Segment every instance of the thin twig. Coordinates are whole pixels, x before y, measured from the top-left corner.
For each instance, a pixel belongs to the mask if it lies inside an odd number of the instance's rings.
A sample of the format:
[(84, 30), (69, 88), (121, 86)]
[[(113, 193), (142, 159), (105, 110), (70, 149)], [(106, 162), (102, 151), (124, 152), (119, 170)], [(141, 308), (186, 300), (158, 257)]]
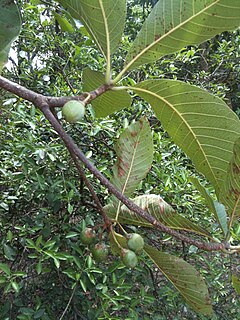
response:
[(67, 311), (67, 309), (68, 309), (71, 302), (75, 293), (77, 286), (77, 284), (74, 288), (70, 298), (61, 316), (59, 319), (60, 320), (62, 320), (64, 317)]
[[(152, 216), (137, 205), (125, 196), (117, 189), (110, 182), (88, 159), (82, 152), (75, 143), (69, 135), (67, 134), (51, 112), (46, 102), (42, 101), (41, 100), (40, 104), (37, 104), (51, 124), (55, 130), (63, 140), (67, 148), (72, 150), (78, 158), (80, 160), (81, 160), (90, 171), (100, 182), (103, 185), (123, 203), (132, 211), (146, 220), (151, 223), (154, 227), (175, 237), (185, 242), (196, 246), (199, 248), (209, 251), (221, 250), (226, 249), (226, 243), (212, 243), (202, 242), (188, 237), (166, 226), (158, 221)], [(41, 105), (41, 101), (43, 104)]]
[(104, 210), (100, 201), (94, 189), (86, 176), (84, 171), (79, 163), (79, 162), (75, 154), (69, 149), (68, 149), (71, 156), (80, 175), (88, 189), (91, 194), (94, 201), (96, 203), (97, 209), (101, 214), (107, 227), (108, 226), (112, 223), (108, 217), (104, 211)]
[[(227, 243), (211, 243), (203, 242), (187, 237), (157, 221), (155, 218), (138, 206), (132, 201), (125, 196), (113, 185), (110, 182), (88, 159), (78, 147), (73, 140), (64, 130), (61, 125), (50, 110), (50, 107), (61, 106), (62, 103), (72, 99), (68, 97), (55, 98), (53, 97), (46, 97), (10, 81), (0, 76), (0, 87), (34, 103), (34, 105), (40, 109), (63, 141), (68, 149), (69, 150), (76, 155), (76, 156), (100, 182), (103, 185), (133, 212), (149, 222), (157, 229), (169, 234), (184, 242), (197, 246), (199, 248), (209, 251), (221, 251), (219, 250), (227, 251), (229, 248)], [(112, 87), (105, 85), (103, 85), (96, 90), (90, 93), (91, 99), (95, 99), (96, 97), (110, 89)], [(85, 93), (78, 98), (79, 99), (85, 97)], [(74, 99), (77, 99), (75, 96)]]

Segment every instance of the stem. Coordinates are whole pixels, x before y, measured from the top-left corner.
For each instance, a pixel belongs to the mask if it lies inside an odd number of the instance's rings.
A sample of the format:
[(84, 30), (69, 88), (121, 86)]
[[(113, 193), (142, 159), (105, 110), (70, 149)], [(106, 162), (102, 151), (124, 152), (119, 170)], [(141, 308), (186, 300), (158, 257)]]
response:
[(67, 96), (59, 97), (46, 96), (37, 93), (20, 85), (9, 80), (1, 76), (0, 77), (0, 87), (26, 100), (31, 102), (38, 107), (40, 107), (38, 105), (39, 101), (47, 103), (48, 106), (52, 108), (58, 107), (62, 107), (65, 103), (71, 100), (80, 100), (84, 101), (86, 98), (86, 94), (87, 96), (87, 103), (89, 103), (96, 98), (112, 88), (112, 85), (109, 85), (105, 84), (101, 86), (95, 90), (88, 93), (84, 93), (80, 95), (76, 96), (71, 96), (65, 97)]
[(51, 112), (46, 102), (43, 104), (38, 106), (52, 125), (64, 142), (68, 149), (70, 149), (74, 152), (78, 159), (80, 159), (94, 176), (99, 180), (101, 184), (108, 188), (109, 191), (113, 194), (132, 211), (146, 220), (151, 223), (154, 227), (175, 237), (185, 242), (196, 246), (200, 248), (208, 251), (223, 250), (227, 246), (223, 243), (211, 243), (201, 242), (197, 240), (192, 239), (170, 228), (159, 222), (153, 217), (126, 197), (110, 183), (110, 181), (99, 171), (94, 166), (87, 158), (77, 146), (74, 142), (71, 137), (67, 135), (67, 134)]
[[(57, 102), (68, 99), (70, 98), (63, 97), (61, 98), (46, 97), (25, 88), (0, 76), (0, 87), (25, 99), (34, 103), (34, 105), (40, 109), (63, 141), (68, 149), (82, 162), (83, 162), (88, 169), (100, 182), (103, 185), (133, 212), (149, 222), (157, 229), (167, 233), (176, 238), (187, 243), (197, 246), (199, 248), (209, 251), (221, 251), (228, 250), (229, 248), (227, 243), (208, 243), (192, 239), (166, 226), (158, 221), (152, 216), (134, 203), (125, 196), (111, 184), (109, 180), (91, 163), (78, 147), (72, 139), (64, 130), (61, 125), (50, 110), (50, 107), (60, 106)], [(111, 85), (103, 85), (96, 90), (90, 93), (93, 99), (110, 89)]]
[(86, 176), (84, 171), (79, 163), (77, 158), (75, 154), (71, 151), (73, 150), (68, 149), (69, 152), (72, 158), (79, 173), (81, 177), (85, 183), (88, 189), (91, 194), (93, 199), (97, 206), (98, 211), (100, 212), (103, 217), (106, 226), (112, 225), (110, 220), (104, 211), (100, 201), (91, 184)]
[(64, 318), (64, 317), (67, 311), (67, 309), (68, 309), (71, 302), (74, 296), (77, 286), (76, 284), (73, 290), (69, 300), (60, 318), (58, 319), (61, 320)]
[(110, 84), (111, 80), (111, 55), (110, 40), (109, 33), (108, 22), (105, 11), (103, 5), (102, 1), (99, 1), (99, 4), (101, 9), (104, 22), (105, 26), (106, 36), (107, 50), (106, 63), (107, 61), (106, 72), (105, 78), (106, 84)]
[(238, 205), (240, 201), (240, 196), (239, 194), (238, 200), (237, 200), (235, 205), (233, 209), (233, 211), (231, 215), (231, 218), (229, 224), (229, 228), (228, 226), (229, 230), (228, 233), (229, 233), (233, 222), (235, 217)]

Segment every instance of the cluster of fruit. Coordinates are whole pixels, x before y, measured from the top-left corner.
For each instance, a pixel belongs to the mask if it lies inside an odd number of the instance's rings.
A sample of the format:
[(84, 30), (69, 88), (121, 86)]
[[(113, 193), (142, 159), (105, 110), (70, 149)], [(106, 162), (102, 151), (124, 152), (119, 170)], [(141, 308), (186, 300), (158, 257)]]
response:
[[(139, 234), (135, 233), (127, 236), (127, 243), (128, 249), (121, 248), (121, 258), (126, 267), (131, 268), (135, 268), (138, 263), (138, 259), (137, 255), (140, 254), (144, 246), (144, 240)], [(93, 244), (96, 240), (96, 232), (91, 228), (85, 228), (81, 233), (80, 237), (83, 244), (88, 245), (93, 257), (95, 261), (100, 262), (106, 261), (109, 252), (107, 247), (105, 243), (101, 243)]]

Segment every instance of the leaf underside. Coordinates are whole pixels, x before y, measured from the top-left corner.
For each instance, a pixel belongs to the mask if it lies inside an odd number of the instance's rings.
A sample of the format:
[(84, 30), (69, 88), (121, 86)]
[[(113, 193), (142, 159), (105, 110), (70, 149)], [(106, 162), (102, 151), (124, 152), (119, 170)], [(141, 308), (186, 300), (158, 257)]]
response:
[(80, 0), (60, 0), (59, 2), (68, 10), (73, 17), (81, 21), (89, 33), (104, 56), (107, 57), (109, 47), (111, 55), (117, 48), (122, 36), (125, 23), (126, 15), (126, 0)]
[[(163, 274), (183, 296), (190, 307), (192, 307), (196, 312), (208, 315), (212, 313), (212, 308), (207, 286), (206, 285), (204, 280), (196, 269), (188, 263), (182, 259), (177, 257), (160, 251), (156, 249), (149, 245), (145, 244), (143, 250), (155, 264), (160, 270)], [(112, 252), (117, 255), (121, 255), (121, 250), (119, 247), (119, 245), (124, 248), (127, 248), (127, 239), (118, 233), (114, 233), (114, 237), (110, 233), (110, 243)]]
[[(150, 194), (136, 197), (132, 201), (141, 208), (152, 216), (159, 222), (173, 229), (190, 231), (207, 237), (211, 237), (210, 233), (196, 224), (192, 222), (186, 218), (180, 215), (167, 203), (158, 195)], [(146, 227), (151, 228), (155, 228), (152, 224), (147, 221), (128, 209), (125, 205), (122, 205), (119, 212), (118, 221), (122, 224), (126, 224)], [(106, 206), (105, 205), (104, 210), (109, 217), (109, 218), (114, 219), (116, 212), (116, 208), (110, 204)]]
[(232, 158), (228, 167), (227, 175), (223, 186), (223, 190), (221, 191), (221, 195), (220, 197), (223, 203), (227, 206), (232, 209), (232, 214), (234, 214), (234, 218), (239, 217), (240, 215), (240, 137), (235, 143), (234, 145)]
[[(153, 143), (150, 126), (147, 119), (144, 117), (138, 121), (133, 123), (125, 129), (120, 136), (116, 146), (117, 161), (113, 167), (113, 176), (111, 181), (118, 190), (128, 197), (132, 195), (136, 189), (138, 185), (147, 174), (151, 167), (153, 159)], [(114, 196), (115, 201), (119, 202)]]
[(227, 234), (228, 230), (227, 220), (227, 216), (226, 211), (224, 205), (214, 200), (208, 192), (208, 191), (205, 187), (204, 188), (196, 177), (190, 177), (190, 180), (194, 185), (200, 193), (205, 200), (207, 205), (213, 214), (214, 214), (216, 221), (218, 221), (219, 225), (221, 228), (225, 236)]
[(20, 31), (21, 25), (21, 21), (18, 9), (16, 5), (13, 0), (0, 0), (0, 73), (2, 69), (7, 60), (7, 59), (11, 44), (18, 35)]
[(149, 257), (157, 266), (161, 271), (180, 293), (182, 294), (189, 306), (193, 308), (196, 312), (208, 315), (212, 313), (212, 308), (207, 286), (206, 285), (204, 280), (196, 269), (188, 263), (182, 259), (177, 257), (160, 251), (148, 245), (144, 245), (144, 250)]
[(240, 25), (240, 1), (236, 0), (190, 0), (186, 1), (172, 0), (159, 0), (148, 17), (128, 53), (126, 59), (126, 65), (130, 64), (132, 69), (137, 67), (143, 64), (153, 62), (165, 55), (176, 52), (188, 45), (199, 44), (226, 30), (234, 30)]
[(206, 91), (194, 86), (180, 81), (172, 80), (148, 80), (136, 85), (135, 92), (149, 103), (154, 110), (156, 115), (170, 135), (175, 143), (185, 152), (195, 165), (197, 170), (205, 175), (205, 176), (213, 185), (218, 195), (227, 175), (228, 165), (232, 157), (234, 143), (240, 136), (240, 122), (238, 118), (221, 99), (215, 97)]
[[(97, 117), (105, 117), (111, 114), (124, 108), (127, 108), (131, 106), (131, 96), (125, 91), (108, 91), (103, 94), (97, 98), (92, 101), (91, 103), (94, 109), (95, 115)], [(97, 71), (92, 70), (89, 68), (85, 68), (82, 75), (83, 85), (83, 91), (88, 92), (93, 91), (105, 83), (105, 79), (104, 75)]]

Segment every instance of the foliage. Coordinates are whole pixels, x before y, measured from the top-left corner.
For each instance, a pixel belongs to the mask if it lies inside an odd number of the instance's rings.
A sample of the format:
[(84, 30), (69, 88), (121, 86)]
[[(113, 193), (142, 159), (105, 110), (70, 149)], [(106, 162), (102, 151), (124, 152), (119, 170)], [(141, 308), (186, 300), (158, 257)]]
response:
[[(237, 317), (240, 309), (239, 303), (235, 301), (239, 288), (237, 264), (240, 237), (239, 218), (239, 119), (220, 97), (233, 104), (233, 110), (238, 100), (238, 87), (234, 76), (238, 71), (236, 47), (240, 40), (238, 31), (217, 34), (223, 31), (235, 29), (239, 25), (240, 5), (233, 1), (221, 0), (210, 0), (206, 3), (191, 1), (182, 11), (178, 0), (165, 6), (163, 1), (127, 1), (128, 7), (124, 1), (51, 1), (47, 3), (34, 0), (21, 2), (22, 28), (20, 36), (12, 45), (10, 61), (2, 73), (8, 78), (48, 97), (43, 107), (34, 99), (24, 99), (19, 91), (14, 98), (2, 84), (5, 78), (0, 79), (2, 105), (0, 121), (1, 142), (0, 211), (1, 237), (0, 260), (1, 319), (61, 319), (65, 318), (94, 319), (206, 319), (205, 315), (212, 314), (210, 319)], [(57, 127), (45, 122), (43, 112), (50, 107), (62, 128), (71, 136), (87, 157), (85, 164), (89, 170), (93, 163), (112, 183), (113, 189), (95, 180), (95, 171), (86, 171), (86, 177), (75, 170), (72, 159), (78, 169), (77, 153), (70, 141), (71, 160), (62, 145)], [(10, 31), (0, 36), (0, 65), (4, 64), (11, 44), (21, 28), (17, 6), (10, 0), (8, 10), (0, 13), (1, 30), (8, 26), (5, 19), (14, 22)], [(133, 271), (126, 268), (120, 258), (130, 232), (140, 232), (146, 243), (144, 252), (138, 255), (139, 263)], [(84, 119), (71, 126), (62, 119), (61, 109), (68, 99), (90, 101)], [(110, 241), (112, 253), (104, 263), (95, 255), (93, 247), (80, 239), (87, 226), (95, 229), (98, 237), (94, 241), (102, 243)], [(218, 250), (233, 254), (231, 260), (221, 252), (207, 253), (201, 250), (221, 243)], [(224, 66), (231, 76), (216, 79)], [(118, 189), (123, 195), (133, 198), (129, 206), (125, 199), (117, 196)], [(54, 106), (49, 105), (55, 96), (62, 96)], [(229, 264), (234, 275), (226, 279)], [(102, 211), (111, 219), (109, 226)], [(0, 8), (5, 9), (5, 1), (0, 1)], [(202, 88), (215, 92), (219, 99)], [(95, 193), (104, 207), (99, 206)], [(89, 185), (96, 190), (93, 195)], [(202, 247), (202, 238), (207, 240)], [(206, 41), (199, 46), (191, 46)]]

